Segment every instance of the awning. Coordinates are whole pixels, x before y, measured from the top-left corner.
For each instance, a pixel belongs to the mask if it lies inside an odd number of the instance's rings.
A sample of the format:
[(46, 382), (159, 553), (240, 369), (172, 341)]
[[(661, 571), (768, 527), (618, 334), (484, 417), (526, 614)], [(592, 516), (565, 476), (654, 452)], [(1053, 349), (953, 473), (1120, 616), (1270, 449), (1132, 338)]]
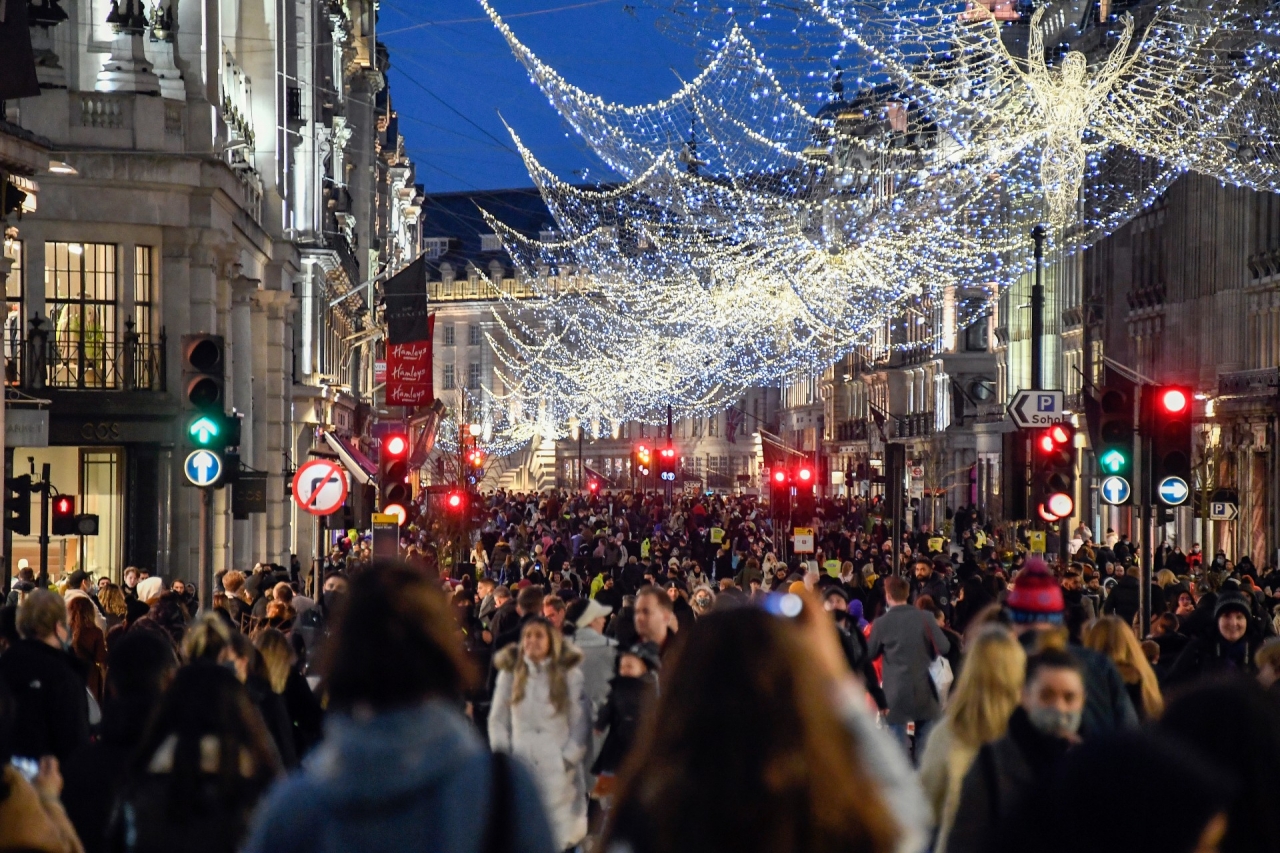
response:
[(356, 482), (362, 485), (367, 485), (375, 479), (377, 470), (375, 465), (358, 449), (348, 441), (330, 432), (325, 432), (324, 437), (326, 442), (336, 454)]

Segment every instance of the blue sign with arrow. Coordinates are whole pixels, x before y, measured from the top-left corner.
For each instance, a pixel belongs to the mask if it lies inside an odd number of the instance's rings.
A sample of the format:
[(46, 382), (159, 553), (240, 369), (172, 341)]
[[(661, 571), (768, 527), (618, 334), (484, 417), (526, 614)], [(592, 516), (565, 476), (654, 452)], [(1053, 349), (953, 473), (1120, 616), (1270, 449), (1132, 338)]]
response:
[(1129, 482), (1126, 478), (1112, 475), (1104, 479), (1100, 486), (1100, 491), (1104, 501), (1113, 505), (1125, 504), (1131, 495), (1131, 487)]
[(1162, 502), (1167, 505), (1174, 506), (1182, 504), (1188, 498), (1190, 491), (1187, 482), (1178, 476), (1169, 476), (1159, 482), (1157, 492)]
[(223, 462), (220, 456), (212, 451), (202, 449), (194, 451), (187, 456), (184, 465), (184, 471), (187, 478), (193, 485), (200, 487), (210, 486), (217, 482), (221, 475), (223, 467)]

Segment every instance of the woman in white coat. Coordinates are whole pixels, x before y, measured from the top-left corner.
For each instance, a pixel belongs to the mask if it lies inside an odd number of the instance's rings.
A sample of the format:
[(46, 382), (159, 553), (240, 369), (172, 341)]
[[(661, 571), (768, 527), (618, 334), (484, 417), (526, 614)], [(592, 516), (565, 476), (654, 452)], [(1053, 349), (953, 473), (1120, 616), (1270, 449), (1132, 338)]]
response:
[(582, 653), (564, 640), (549, 622), (539, 617), (526, 621), (519, 643), (508, 646), (493, 657), (498, 673), (488, 723), (490, 747), (520, 757), (530, 768), (549, 815), (557, 845), (565, 851), (574, 847), (587, 835), (587, 809), (584, 765), (589, 741), (590, 723), (581, 668)]

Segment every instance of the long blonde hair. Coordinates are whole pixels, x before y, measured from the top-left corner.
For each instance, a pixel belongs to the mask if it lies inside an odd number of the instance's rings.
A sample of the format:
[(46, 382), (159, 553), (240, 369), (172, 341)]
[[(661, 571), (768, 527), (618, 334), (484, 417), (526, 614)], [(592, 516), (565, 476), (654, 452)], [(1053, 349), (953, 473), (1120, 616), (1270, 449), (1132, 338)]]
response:
[(1147, 719), (1154, 719), (1160, 716), (1165, 705), (1154, 672), (1149, 664), (1133, 631), (1120, 617), (1106, 616), (1095, 621), (1086, 629), (1083, 639), (1084, 647), (1104, 653), (1113, 662), (1126, 684), (1140, 683), (1143, 704)]
[(293, 649), (289, 641), (282, 632), (273, 628), (267, 628), (260, 631), (255, 638), (255, 644), (262, 656), (267, 678), (273, 692), (280, 695), (284, 692), (294, 657)]
[(560, 632), (544, 619), (535, 618), (528, 621), (521, 631), (519, 641), (515, 644), (512, 671), (511, 705), (518, 705), (523, 701), (529, 674), (529, 667), (522, 650), (526, 632), (537, 629), (545, 632), (549, 640), (548, 656), (545, 663), (548, 671), (550, 700), (556, 713), (568, 715), (569, 695), (567, 680), (567, 670), (580, 661), (581, 656), (567, 654), (572, 647), (566, 645)]
[(1009, 719), (1019, 702), (1025, 677), (1026, 653), (1012, 633), (1003, 625), (989, 624), (981, 627), (970, 639), (959, 677), (951, 692), (946, 712), (954, 737), (972, 747), (979, 747), (997, 739), (1005, 733)]

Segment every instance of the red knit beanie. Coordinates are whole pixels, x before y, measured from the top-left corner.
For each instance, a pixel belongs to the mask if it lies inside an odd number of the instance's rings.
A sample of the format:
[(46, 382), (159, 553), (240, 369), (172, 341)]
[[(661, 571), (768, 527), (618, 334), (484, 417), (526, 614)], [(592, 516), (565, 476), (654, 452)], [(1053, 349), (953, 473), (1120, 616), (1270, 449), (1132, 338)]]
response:
[(1034, 557), (1028, 559), (1014, 580), (1013, 588), (1008, 592), (1005, 603), (1012, 621), (1019, 624), (1046, 622), (1057, 624), (1063, 620), (1064, 599), (1061, 587), (1056, 578), (1042, 559)]

